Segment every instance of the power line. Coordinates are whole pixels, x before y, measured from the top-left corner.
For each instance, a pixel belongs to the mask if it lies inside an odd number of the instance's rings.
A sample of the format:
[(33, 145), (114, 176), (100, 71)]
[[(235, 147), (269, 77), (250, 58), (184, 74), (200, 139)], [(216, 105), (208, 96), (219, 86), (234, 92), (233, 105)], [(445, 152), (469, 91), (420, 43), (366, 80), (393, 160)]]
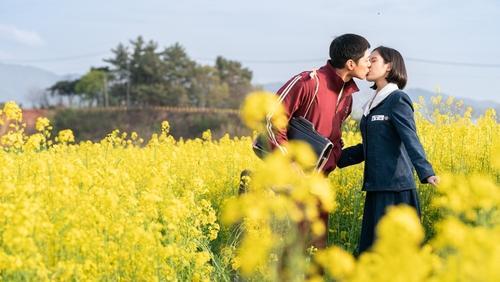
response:
[[(287, 64), (304, 63), (319, 62), (323, 62), (327, 60), (325, 59), (307, 59), (287, 60), (257, 60), (251, 59), (245, 60), (247, 59), (243, 59), (241, 60), (237, 60), (243, 63), (252, 64)], [(202, 61), (209, 61), (211, 62), (216, 60), (212, 58), (195, 58), (195, 60)]]
[[(27, 63), (50, 62), (70, 61), (87, 58), (91, 58), (104, 55), (109, 54), (109, 51), (101, 51), (97, 52), (84, 54), (71, 56), (47, 58), (35, 59), (12, 59), (0, 60), (0, 61), (14, 63)], [(475, 63), (463, 62), (440, 60), (423, 59), (421, 58), (408, 57), (404, 60), (419, 63), (452, 66), (472, 67), (489, 68), (500, 68), (500, 64), (493, 64)], [(270, 60), (242, 59), (238, 61), (244, 64), (291, 64), (314, 63), (327, 61), (325, 58), (313, 58), (309, 59), (296, 59)], [(216, 60), (213, 58), (206, 58), (203, 57), (199, 58), (193, 58), (198, 61), (205, 61), (212, 62)]]
[(48, 62), (69, 61), (87, 58), (91, 58), (104, 55), (109, 54), (109, 51), (100, 51), (102, 52), (88, 53), (79, 55), (60, 57), (47, 58), (35, 59), (10, 59), (0, 60), (1, 61), (15, 63), (27, 63)]
[[(441, 65), (457, 66), (474, 67), (496, 68), (500, 68), (500, 64), (484, 64), (478, 63), (458, 62), (438, 60), (434, 60), (417, 58), (408, 57), (404, 60), (420, 63), (434, 64)], [(285, 64), (304, 63), (319, 62), (323, 62), (327, 60), (323, 58), (324, 59), (308, 59), (286, 60), (239, 60), (243, 63), (254, 64)], [(204, 58), (200, 58), (196, 60), (205, 61), (214, 61), (214, 59)]]
[(500, 68), (500, 64), (486, 64), (476, 63), (458, 62), (448, 61), (436, 60), (432, 60), (407, 57), (409, 58), (404, 58), (408, 61), (411, 61), (423, 63), (434, 64), (440, 65), (459, 66), (474, 67), (495, 68)]

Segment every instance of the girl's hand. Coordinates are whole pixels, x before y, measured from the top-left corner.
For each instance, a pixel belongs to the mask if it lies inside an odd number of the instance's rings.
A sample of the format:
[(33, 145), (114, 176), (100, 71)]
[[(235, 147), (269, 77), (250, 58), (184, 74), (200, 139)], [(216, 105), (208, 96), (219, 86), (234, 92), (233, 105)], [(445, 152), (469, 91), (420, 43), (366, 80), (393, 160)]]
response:
[(431, 176), (427, 178), (427, 182), (433, 185), (433, 186), (437, 186), (437, 185), (439, 182), (439, 178), (436, 176)]

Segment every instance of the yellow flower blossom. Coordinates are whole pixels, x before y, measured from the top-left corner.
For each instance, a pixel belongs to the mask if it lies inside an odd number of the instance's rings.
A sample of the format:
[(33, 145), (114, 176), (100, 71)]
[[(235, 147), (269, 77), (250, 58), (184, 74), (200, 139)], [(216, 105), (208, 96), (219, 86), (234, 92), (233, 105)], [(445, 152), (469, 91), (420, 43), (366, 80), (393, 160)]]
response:
[(260, 132), (264, 130), (269, 117), (272, 124), (275, 129), (281, 129), (286, 127), (288, 122), (283, 105), (279, 101), (277, 96), (269, 92), (259, 91), (248, 94), (243, 103), (241, 110), (241, 116), (244, 123), (250, 128)]
[(37, 118), (35, 126), (36, 130), (40, 132), (44, 131), (46, 128), (50, 126), (50, 122), (48, 118), (44, 117), (40, 117), (38, 118)]
[(59, 142), (64, 143), (68, 143), (76, 141), (74, 139), (74, 138), (72, 130), (68, 129), (66, 130), (62, 130), (58, 133), (58, 137), (57, 138)]
[(5, 113), (7, 119), (19, 122), (23, 121), (22, 120), (22, 111), (20, 107), (13, 101), (9, 101), (4, 104), (3, 113)]

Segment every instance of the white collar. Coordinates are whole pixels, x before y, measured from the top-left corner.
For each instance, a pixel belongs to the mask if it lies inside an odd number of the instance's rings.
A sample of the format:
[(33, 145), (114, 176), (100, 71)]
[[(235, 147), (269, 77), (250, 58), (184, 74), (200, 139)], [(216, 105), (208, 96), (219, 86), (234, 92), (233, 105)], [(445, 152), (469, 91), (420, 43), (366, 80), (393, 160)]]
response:
[(393, 92), (400, 89), (399, 88), (395, 83), (388, 83), (387, 85), (382, 88), (379, 92), (375, 92), (369, 100), (364, 104), (363, 108), (364, 116), (367, 116), (374, 107), (375, 107), (379, 104), (385, 99)]

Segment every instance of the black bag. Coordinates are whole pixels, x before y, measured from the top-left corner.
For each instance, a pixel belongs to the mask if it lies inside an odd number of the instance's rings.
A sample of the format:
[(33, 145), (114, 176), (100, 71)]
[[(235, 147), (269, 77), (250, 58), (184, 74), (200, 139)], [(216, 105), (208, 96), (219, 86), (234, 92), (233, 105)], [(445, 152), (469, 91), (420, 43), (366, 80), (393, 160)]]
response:
[[(314, 76), (316, 80), (316, 88), (315, 93), (304, 115), (299, 117), (292, 117), (289, 121), (287, 131), (287, 136), (288, 140), (299, 140), (308, 143), (312, 148), (318, 158), (316, 164), (316, 169), (321, 171), (327, 161), (334, 146), (332, 142), (315, 130), (314, 126), (310, 121), (305, 118), (318, 92), (318, 79), (314, 71), (313, 71), (311, 76)], [(253, 144), (253, 150), (259, 158), (264, 158), (272, 150), (267, 135), (263, 134), (259, 134)]]

